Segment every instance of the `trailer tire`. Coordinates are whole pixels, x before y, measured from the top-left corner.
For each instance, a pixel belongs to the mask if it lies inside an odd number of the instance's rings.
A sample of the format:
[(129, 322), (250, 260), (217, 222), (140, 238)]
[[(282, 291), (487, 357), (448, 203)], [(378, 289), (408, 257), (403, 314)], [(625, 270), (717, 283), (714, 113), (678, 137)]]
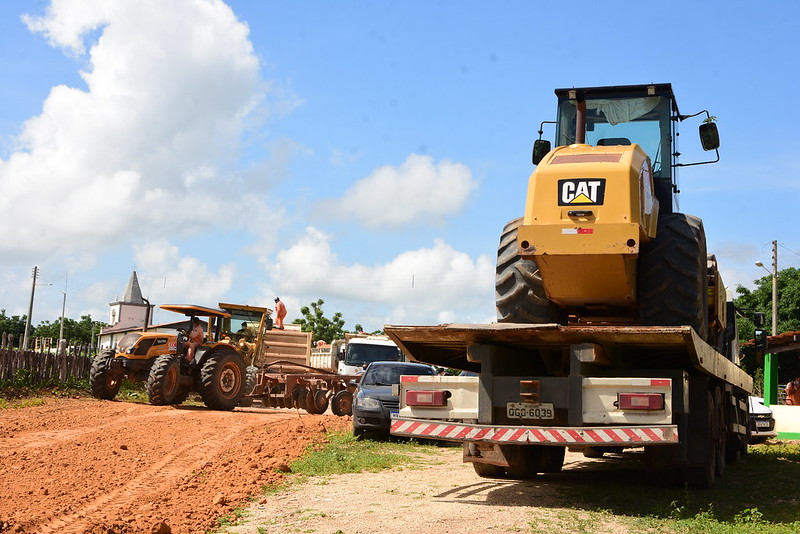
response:
[(251, 394), (255, 388), (257, 377), (258, 368), (251, 365), (246, 368), (246, 376), (244, 390), (244, 395), (240, 401), (238, 406), (247, 407), (251, 407), (254, 402), (253, 398), (246, 396)]
[(331, 401), (331, 409), (334, 414), (338, 416), (352, 415), (353, 395), (349, 390), (341, 390), (334, 395)]
[(679, 213), (672, 213), (659, 216), (657, 235), (650, 243), (641, 246), (638, 263), (638, 294), (640, 321), (642, 325), (655, 326), (675, 326), (690, 325), (702, 339), (708, 340), (708, 293), (706, 241), (702, 222), (699, 218)]
[(471, 462), (474, 470), (477, 475), (482, 478), (490, 478), (492, 479), (505, 478), (506, 471), (504, 467), (492, 464), (475, 462)]
[(145, 387), (148, 397), (150, 403), (154, 405), (170, 405), (177, 398), (180, 390), (180, 364), (179, 357), (171, 354), (166, 354), (156, 358), (151, 367), (150, 372)]
[(327, 391), (324, 389), (315, 389), (317, 390), (309, 389), (306, 399), (306, 410), (312, 414), (322, 414), (327, 410), (329, 403), (327, 396)]
[(681, 478), (688, 486), (694, 489), (708, 489), (714, 484), (717, 471), (717, 445), (714, 406), (714, 400), (711, 392), (707, 392), (707, 408), (703, 417), (697, 418), (703, 421), (696, 420), (694, 425), (690, 423), (690, 432), (688, 438), (688, 446), (689, 450), (705, 451), (705, 457), (699, 462), (694, 465), (684, 466), (681, 470)]
[(521, 258), (518, 254), (517, 239), (518, 230), (523, 218), (517, 218), (505, 224), (498, 248), (495, 285), (496, 293), (496, 309), (498, 322), (539, 324), (556, 322), (556, 315), (553, 304), (546, 297), (538, 267), (535, 261)]
[(201, 367), (198, 386), (199, 393), (207, 407), (216, 410), (233, 410), (239, 403), (244, 393), (244, 385), (246, 373), (245, 363), (240, 354), (232, 349), (219, 349), (205, 356)]
[(113, 369), (112, 362), (116, 353), (112, 350), (104, 350), (94, 357), (90, 370), (89, 379), (91, 392), (94, 397), (105, 400), (111, 400), (115, 398), (119, 391), (123, 377), (119, 371)]

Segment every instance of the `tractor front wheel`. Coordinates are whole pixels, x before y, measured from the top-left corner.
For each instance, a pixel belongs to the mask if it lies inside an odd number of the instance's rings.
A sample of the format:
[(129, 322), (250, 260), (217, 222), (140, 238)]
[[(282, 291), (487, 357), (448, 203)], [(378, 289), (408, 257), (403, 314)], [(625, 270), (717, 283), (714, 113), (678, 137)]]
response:
[(219, 410), (233, 410), (239, 403), (245, 391), (246, 367), (243, 358), (235, 350), (216, 350), (206, 356), (200, 370), (198, 388), (201, 397), (208, 408)]
[(171, 354), (167, 354), (158, 357), (152, 365), (145, 387), (150, 403), (154, 405), (166, 405), (173, 404), (178, 399), (180, 404), (186, 397), (179, 400), (179, 393), (183, 393), (180, 384), (180, 364), (179, 357)]
[(120, 371), (113, 368), (112, 364), (115, 354), (114, 350), (105, 350), (95, 356), (92, 362), (89, 378), (91, 392), (94, 397), (106, 400), (113, 400), (119, 391), (123, 377)]

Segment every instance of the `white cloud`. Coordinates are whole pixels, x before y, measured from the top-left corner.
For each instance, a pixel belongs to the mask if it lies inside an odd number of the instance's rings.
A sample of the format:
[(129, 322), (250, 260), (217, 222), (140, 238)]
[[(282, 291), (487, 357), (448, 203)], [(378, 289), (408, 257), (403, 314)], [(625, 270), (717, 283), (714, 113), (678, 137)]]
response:
[[(174, 303), (179, 304), (183, 303), (213, 306), (220, 301), (233, 285), (236, 271), (234, 264), (222, 264), (215, 272), (207, 265), (195, 257), (181, 255), (180, 249), (163, 238), (134, 245), (136, 268), (144, 297), (154, 304)], [(167, 321), (171, 318), (162, 313), (156, 317), (161, 321)]]
[(400, 166), (387, 165), (377, 168), (367, 177), (357, 182), (335, 203), (338, 208), (329, 210), (342, 217), (355, 219), (369, 228), (399, 227), (419, 222), (428, 223), (431, 218), (435, 220), (443, 216), (457, 213), (465, 207), (471, 193), (479, 186), (466, 165), (445, 160), (435, 163), (431, 156), (410, 154)]
[(378, 265), (344, 264), (333, 251), (327, 235), (310, 226), (294, 245), (277, 253), (269, 269), (274, 291), (299, 297), (304, 296), (310, 301), (321, 297), (326, 301), (347, 301), (351, 309), (360, 309), (360, 317), (345, 317), (349, 322), (360, 323), (370, 330), (378, 328), (387, 323), (433, 324), (443, 322), (484, 322), (493, 320), (494, 313), (493, 288), (495, 261), (486, 254), (473, 258), (440, 240), (435, 241), (432, 247), (404, 252), (389, 261)]
[(87, 89), (58, 86), (52, 89), (39, 115), (25, 122), (18, 142), (19, 150), (0, 162), (0, 209), (4, 214), (0, 227), (5, 238), (0, 244), (0, 254), (7, 260), (92, 251), (144, 234), (184, 233), (227, 224), (222, 200), (236, 202), (248, 185), (231, 180), (223, 167), (236, 156), (249, 115), (263, 100), (266, 87), (259, 74), (259, 63), (248, 37), (248, 26), (237, 20), (231, 9), (219, 0), (115, 0), (54, 0), (42, 17), (25, 17), (30, 30), (43, 34), (52, 45), (79, 55), (89, 48), (85, 70), (81, 73)]

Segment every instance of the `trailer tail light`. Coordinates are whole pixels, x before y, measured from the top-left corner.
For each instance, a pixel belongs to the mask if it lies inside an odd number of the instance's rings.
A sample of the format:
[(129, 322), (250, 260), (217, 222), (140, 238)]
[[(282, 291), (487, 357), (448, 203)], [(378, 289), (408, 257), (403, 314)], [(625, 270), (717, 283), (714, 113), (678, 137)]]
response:
[(622, 410), (665, 410), (665, 399), (663, 393), (618, 393), (617, 402), (617, 407)]
[(406, 393), (405, 401), (407, 406), (447, 406), (447, 399), (450, 395), (450, 391), (440, 390), (408, 390)]

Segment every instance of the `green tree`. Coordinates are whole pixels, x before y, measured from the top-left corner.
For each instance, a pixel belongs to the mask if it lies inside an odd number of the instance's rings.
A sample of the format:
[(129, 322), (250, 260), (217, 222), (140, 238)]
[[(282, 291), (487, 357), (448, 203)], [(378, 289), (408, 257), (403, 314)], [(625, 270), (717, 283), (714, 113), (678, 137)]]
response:
[[(772, 276), (768, 275), (754, 281), (756, 288), (752, 290), (740, 285), (736, 287), (737, 296), (733, 301), (739, 311), (737, 315), (737, 323), (740, 341), (745, 342), (753, 339), (755, 327), (753, 320), (753, 312), (763, 313), (765, 318), (765, 324), (762, 328), (771, 334), (772, 330)], [(800, 270), (792, 267), (779, 271), (777, 287), (778, 301), (778, 314), (777, 329), (778, 333), (800, 330)], [(752, 347), (745, 346), (742, 350), (744, 356), (743, 365), (752, 375), (758, 366), (755, 360)]]
[[(93, 340), (93, 331), (95, 339), (99, 331), (106, 324), (101, 322), (92, 320), (91, 315), (82, 315), (80, 321), (65, 317), (63, 335), (64, 339), (73, 342), (84, 344), (89, 344)], [(52, 322), (48, 321), (43, 321), (33, 329), (33, 336), (42, 337), (47, 337), (58, 340), (61, 327), (61, 317)]]
[(344, 337), (345, 330), (343, 329), (345, 322), (340, 312), (335, 312), (332, 318), (325, 317), (323, 309), (324, 299), (319, 299), (315, 302), (310, 303), (310, 307), (308, 306), (301, 307), (300, 311), (304, 318), (294, 319), (293, 324), (300, 324), (302, 332), (314, 332), (313, 341), (323, 340), (329, 343), (336, 339), (340, 339)]
[(11, 317), (7, 316), (5, 309), (0, 310), (0, 335), (6, 333), (14, 336), (16, 345), (19, 345), (24, 334), (27, 317), (26, 315), (20, 316), (22, 317), (16, 315)]

